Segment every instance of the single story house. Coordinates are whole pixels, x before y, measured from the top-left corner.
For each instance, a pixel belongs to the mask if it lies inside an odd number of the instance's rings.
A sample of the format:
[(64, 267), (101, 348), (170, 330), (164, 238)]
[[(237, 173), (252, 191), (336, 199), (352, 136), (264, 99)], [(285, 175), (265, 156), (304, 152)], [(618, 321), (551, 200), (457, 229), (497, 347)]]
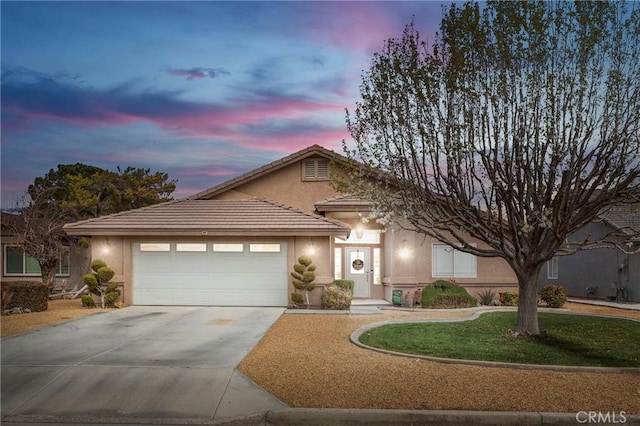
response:
[(614, 240), (620, 248), (602, 247), (580, 251), (571, 255), (554, 257), (541, 272), (539, 279), (540, 286), (550, 284), (565, 285), (570, 297), (636, 302), (640, 302), (640, 203), (614, 206), (605, 210), (591, 223), (569, 237), (568, 241), (578, 242), (608, 236), (608, 240)]
[(309, 255), (316, 266), (318, 288), (311, 293), (311, 304), (319, 304), (322, 287), (337, 279), (350, 279), (356, 281), (354, 297), (392, 300), (393, 289), (411, 292), (440, 278), (454, 280), (474, 294), (488, 287), (497, 292), (517, 289), (517, 279), (503, 259), (480, 258), (460, 252), (429, 237), (365, 219), (369, 214), (368, 202), (336, 192), (330, 181), (330, 174), (338, 172), (348, 158), (317, 145), (307, 148), (184, 199), (88, 220), (67, 224), (64, 228), (69, 235), (92, 237), (92, 257), (104, 260), (116, 273), (114, 280), (123, 284), (125, 304), (149, 305), (288, 306), (293, 290), (290, 273), (299, 256)]

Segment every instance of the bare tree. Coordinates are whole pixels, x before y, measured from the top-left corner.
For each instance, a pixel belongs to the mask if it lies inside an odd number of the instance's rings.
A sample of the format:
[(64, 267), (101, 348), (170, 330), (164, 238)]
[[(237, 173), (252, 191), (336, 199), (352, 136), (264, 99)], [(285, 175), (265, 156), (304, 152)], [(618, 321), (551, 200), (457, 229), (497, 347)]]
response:
[(52, 289), (59, 261), (67, 243), (67, 236), (63, 229), (66, 218), (55, 204), (51, 205), (45, 191), (33, 200), (21, 202), (27, 207), (22, 208), (20, 214), (16, 214), (14, 219), (6, 223), (13, 235), (14, 243), (27, 254), (36, 259), (40, 267), (42, 279), (42, 284)]
[[(382, 50), (375, 54), (361, 86), (361, 99), (352, 115), (347, 112), (347, 123), (356, 148), (343, 147), (348, 157), (365, 165), (352, 169), (343, 189), (369, 199), (379, 217), (399, 217), (399, 225), (419, 232), (479, 257), (501, 257), (511, 266), (519, 282), (518, 332), (527, 335), (539, 334), (537, 311), (537, 277), (542, 266), (555, 255), (588, 247), (596, 240), (581, 241), (566, 248), (567, 237), (594, 219), (600, 211), (612, 205), (637, 200), (640, 186), (639, 143), (640, 125), (640, 9), (637, 4), (621, 2), (490, 2), (482, 8), (474, 2), (445, 9), (440, 32), (431, 46), (422, 40), (412, 24), (406, 27), (401, 39), (389, 39)], [(485, 242), (482, 247), (469, 244), (470, 236)]]

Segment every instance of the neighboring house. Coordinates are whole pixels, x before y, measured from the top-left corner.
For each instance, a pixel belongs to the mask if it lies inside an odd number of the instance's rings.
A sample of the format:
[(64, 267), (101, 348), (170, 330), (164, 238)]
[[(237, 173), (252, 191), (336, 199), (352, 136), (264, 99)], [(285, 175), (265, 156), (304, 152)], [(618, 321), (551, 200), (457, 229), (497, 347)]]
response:
[[(36, 259), (27, 254), (15, 244), (15, 238), (12, 232), (11, 222), (20, 220), (20, 214), (1, 212), (0, 228), (1, 248), (1, 282), (20, 281), (41, 281), (41, 274), (39, 265)], [(82, 287), (83, 283), (82, 278), (88, 271), (89, 250), (69, 243), (59, 261), (54, 283), (54, 289), (60, 289), (64, 286), (69, 290)]]
[(392, 300), (392, 291), (396, 289), (411, 292), (440, 278), (452, 279), (468, 288), (472, 294), (488, 287), (497, 292), (517, 289), (517, 279), (503, 259), (478, 258), (455, 250), (429, 237), (363, 219), (369, 216), (369, 203), (335, 192), (330, 182), (330, 175), (349, 160), (330, 150), (314, 145), (185, 199), (65, 225), (69, 235), (92, 237), (92, 257), (102, 259), (117, 273), (113, 281), (124, 283), (124, 303), (142, 305), (173, 305), (288, 306), (293, 290), (289, 274), (300, 255), (309, 255), (317, 267), (316, 275), (319, 288), (311, 292), (312, 304), (319, 304), (322, 287), (337, 278), (355, 280), (355, 297)]
[(640, 204), (628, 204), (609, 208), (599, 215), (597, 219), (568, 238), (568, 242), (578, 242), (608, 236), (607, 240), (615, 240), (622, 249), (605, 247), (584, 250), (570, 255), (554, 257), (541, 272), (539, 279), (540, 285), (555, 284), (566, 286), (569, 296), (580, 298), (589, 298), (640, 302)]

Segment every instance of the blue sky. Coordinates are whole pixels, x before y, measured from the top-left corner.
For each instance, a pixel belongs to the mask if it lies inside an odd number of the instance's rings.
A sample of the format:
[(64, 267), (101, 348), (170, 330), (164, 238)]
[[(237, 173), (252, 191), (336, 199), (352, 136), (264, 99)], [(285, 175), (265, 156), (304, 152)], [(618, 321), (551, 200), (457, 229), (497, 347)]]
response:
[(174, 197), (182, 198), (316, 143), (340, 153), (342, 139), (350, 140), (345, 124), (345, 109), (353, 110), (358, 98), (362, 72), (368, 68), (373, 52), (380, 49), (385, 39), (400, 36), (404, 26), (414, 19), (417, 28), (431, 40), (440, 23), (441, 2), (19, 2), (1, 1), (1, 148), (2, 208), (11, 207), (35, 177), (42, 176), (59, 164), (84, 163), (108, 169), (131, 166), (169, 173), (170, 178), (178, 180)]

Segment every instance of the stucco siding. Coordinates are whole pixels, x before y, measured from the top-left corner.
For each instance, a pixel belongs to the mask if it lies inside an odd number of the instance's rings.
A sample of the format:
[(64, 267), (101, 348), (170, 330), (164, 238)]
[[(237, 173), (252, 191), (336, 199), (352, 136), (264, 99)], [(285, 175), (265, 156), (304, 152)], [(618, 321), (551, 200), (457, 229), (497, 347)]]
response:
[(336, 196), (336, 192), (331, 186), (330, 181), (303, 181), (302, 176), (302, 162), (297, 162), (279, 169), (252, 181), (240, 185), (213, 198), (222, 200), (227, 199), (243, 199), (257, 197), (280, 202), (303, 211), (313, 212), (318, 201)]

